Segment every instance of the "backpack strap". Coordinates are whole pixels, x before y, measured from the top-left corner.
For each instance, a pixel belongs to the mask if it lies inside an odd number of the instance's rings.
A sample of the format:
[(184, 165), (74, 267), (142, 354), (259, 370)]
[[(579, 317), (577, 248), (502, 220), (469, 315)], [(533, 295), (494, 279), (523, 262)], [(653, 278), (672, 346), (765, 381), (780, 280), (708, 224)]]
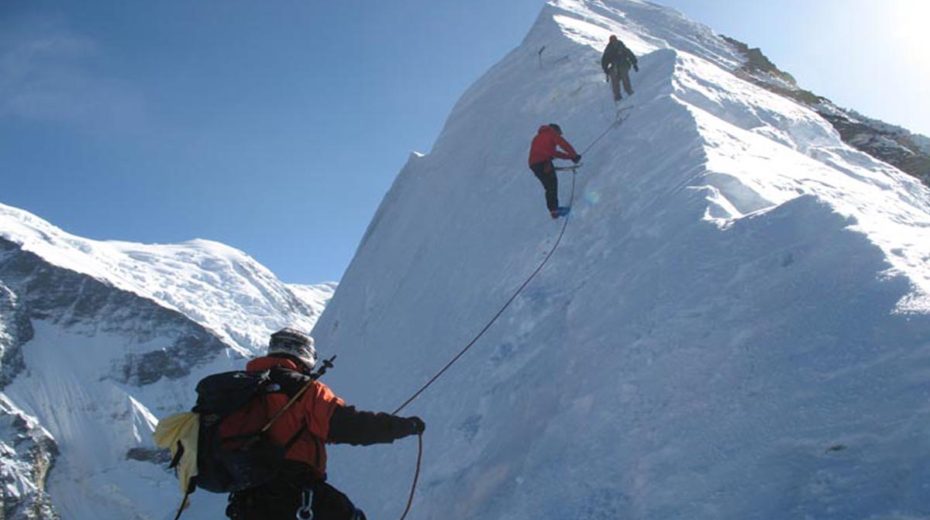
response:
[(258, 432), (260, 434), (266, 433), (277, 420), (294, 404), (306, 393), (316, 380), (310, 378), (289, 400), (286, 404), (277, 411)]
[(177, 448), (173, 457), (168, 467), (172, 469), (178, 466), (185, 452), (184, 447), (181, 441), (176, 440)]
[(185, 493), (181, 503), (173, 520), (178, 520), (183, 513), (189, 505), (189, 498), (191, 494), (196, 490), (196, 484), (192, 478)]
[(305, 421), (301, 426), (288, 440), (283, 446), (284, 451), (285, 455), (290, 449), (299, 439), (303, 433), (307, 431), (307, 426)]
[[(293, 404), (302, 394), (298, 393), (267, 422), (264, 427), (257, 431), (249, 433), (225, 437), (223, 441), (234, 441), (243, 440), (243, 446), (247, 448), (257, 443), (289, 406)], [(307, 431), (307, 426), (306, 421), (302, 421), (301, 427), (286, 441), (283, 447), (285, 453), (297, 442), (302, 434)], [(309, 386), (309, 384), (302, 389), (304, 393)]]

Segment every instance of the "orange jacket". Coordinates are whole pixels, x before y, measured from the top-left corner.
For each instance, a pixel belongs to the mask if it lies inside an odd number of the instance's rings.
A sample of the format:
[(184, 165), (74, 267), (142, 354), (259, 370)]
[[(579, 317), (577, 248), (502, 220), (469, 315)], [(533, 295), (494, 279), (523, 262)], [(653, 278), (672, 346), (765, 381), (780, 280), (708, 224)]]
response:
[[(538, 133), (534, 138), (532, 142), (529, 157), (529, 166), (551, 160), (554, 158), (570, 159), (574, 158), (577, 154), (572, 146), (564, 139), (550, 125), (544, 125), (539, 128)], [(566, 153), (559, 151), (556, 147), (561, 147)]]
[[(274, 444), (286, 445), (301, 428), (305, 426), (286, 453), (284, 458), (309, 465), (318, 478), (325, 478), (327, 458), (324, 444), (330, 435), (330, 420), (337, 407), (344, 406), (344, 401), (338, 397), (324, 384), (314, 380), (304, 395), (273, 423), (267, 435)], [(220, 434), (224, 437), (252, 433), (263, 427), (271, 417), (289, 401), (289, 397), (283, 392), (265, 394), (261, 399), (253, 400), (249, 405), (229, 416), (221, 425)], [(297, 371), (298, 367), (294, 360), (278, 357), (261, 357), (252, 360), (246, 365), (246, 370), (252, 372), (268, 370), (276, 366), (287, 369)]]

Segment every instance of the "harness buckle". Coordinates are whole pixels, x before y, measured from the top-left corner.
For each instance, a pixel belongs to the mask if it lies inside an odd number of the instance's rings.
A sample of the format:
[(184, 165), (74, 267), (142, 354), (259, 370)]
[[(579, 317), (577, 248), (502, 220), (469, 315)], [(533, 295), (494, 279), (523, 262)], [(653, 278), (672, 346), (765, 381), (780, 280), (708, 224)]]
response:
[(303, 489), (301, 496), (301, 505), (298, 509), (295, 516), (297, 520), (312, 520), (314, 516), (312, 509), (313, 493), (312, 489)]

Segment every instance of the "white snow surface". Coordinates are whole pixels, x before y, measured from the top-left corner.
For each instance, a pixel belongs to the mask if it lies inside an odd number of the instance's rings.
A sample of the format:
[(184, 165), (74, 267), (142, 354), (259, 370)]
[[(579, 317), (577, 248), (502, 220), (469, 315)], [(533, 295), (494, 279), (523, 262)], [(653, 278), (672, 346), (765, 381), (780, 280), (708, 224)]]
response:
[[(547, 265), (474, 347), (401, 414), (422, 416), (427, 423), (423, 469), (411, 519), (855, 519), (930, 518), (927, 490), (930, 485), (930, 267), (930, 191), (913, 178), (844, 144), (831, 126), (813, 111), (733, 76), (741, 58), (712, 31), (668, 9), (635, 0), (554, 0), (548, 4), (523, 42), (467, 91), (452, 112), (431, 153), (410, 158), (376, 213), (340, 286), (313, 332), (324, 355), (339, 353), (339, 367), (326, 378), (336, 392), (363, 409), (393, 411), (462, 349), (539, 264), (557, 237), (562, 221), (549, 220), (541, 187), (525, 165), (529, 143), (541, 123), (558, 122), (583, 157), (565, 238)], [(387, 446), (331, 449), (330, 478), (374, 518), (398, 518), (413, 476), (417, 443), (409, 439)], [(629, 120), (589, 148), (613, 121), (615, 109), (598, 60), (610, 33), (617, 34), (640, 58)], [(560, 199), (569, 202), (573, 175), (562, 173)]]

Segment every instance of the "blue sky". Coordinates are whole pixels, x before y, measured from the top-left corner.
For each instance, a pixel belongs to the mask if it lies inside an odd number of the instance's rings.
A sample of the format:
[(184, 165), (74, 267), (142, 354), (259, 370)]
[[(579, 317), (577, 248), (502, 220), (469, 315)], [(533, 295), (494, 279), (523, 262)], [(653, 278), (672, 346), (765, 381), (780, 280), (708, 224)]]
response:
[[(521, 41), (542, 6), (542, 0), (401, 0), (279, 1), (275, 2), (163, 0), (159, 2), (6, 0), (0, 1), (0, 202), (29, 210), (70, 232), (91, 238), (152, 242), (177, 242), (195, 238), (214, 239), (245, 250), (288, 282), (310, 283), (339, 279), (383, 194), (411, 151), (428, 152), (454, 102), (471, 83)], [(757, 46), (807, 88), (868, 114), (930, 135), (930, 104), (925, 103), (921, 87), (930, 84), (930, 69), (919, 34), (930, 10), (919, 0), (845, 0), (732, 2), (721, 0), (663, 1), (721, 32)]]

